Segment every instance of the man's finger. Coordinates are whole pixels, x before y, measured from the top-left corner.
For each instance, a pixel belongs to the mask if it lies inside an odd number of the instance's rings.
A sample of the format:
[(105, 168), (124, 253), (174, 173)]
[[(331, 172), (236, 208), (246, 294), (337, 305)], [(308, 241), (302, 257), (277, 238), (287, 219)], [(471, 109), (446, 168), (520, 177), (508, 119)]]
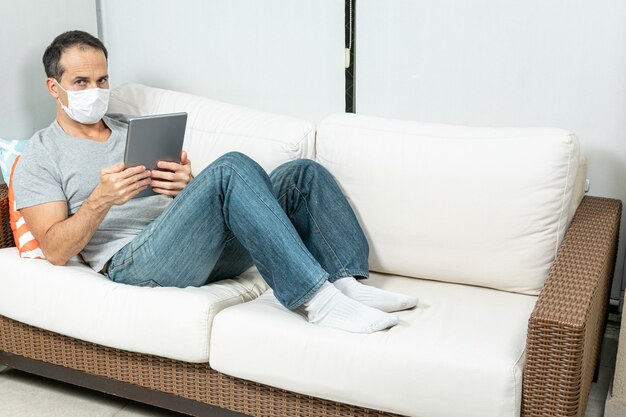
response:
[(162, 161), (158, 161), (157, 166), (158, 168), (165, 169), (172, 171), (177, 171), (181, 169), (182, 165), (178, 163), (174, 162)]
[(150, 185), (154, 188), (160, 188), (167, 189), (180, 190), (184, 187), (183, 183), (164, 181), (158, 181), (152, 180)]
[(184, 149), (181, 154), (181, 164), (183, 165), (187, 165), (190, 161), (188, 160), (188, 156), (186, 151)]
[(120, 183), (121, 187), (124, 188), (141, 181), (141, 180), (145, 180), (147, 184), (149, 184), (151, 175), (151, 171), (146, 170), (137, 174), (124, 178)]
[(106, 174), (112, 174), (116, 173), (121, 172), (124, 170), (125, 166), (124, 162), (120, 162), (116, 164), (102, 169), (101, 174), (105, 175)]
[(146, 170), (145, 166), (136, 166), (134, 167), (128, 168), (124, 170), (121, 174), (122, 179), (123, 178), (129, 178), (135, 175), (137, 175), (146, 172), (151, 172)]
[(153, 170), (152, 173), (152, 177), (171, 181), (175, 180), (176, 178), (175, 179), (176, 174), (168, 171)]
[(140, 186), (130, 193), (129, 198), (130, 199), (139, 193), (147, 188), (147, 185), (142, 185)]

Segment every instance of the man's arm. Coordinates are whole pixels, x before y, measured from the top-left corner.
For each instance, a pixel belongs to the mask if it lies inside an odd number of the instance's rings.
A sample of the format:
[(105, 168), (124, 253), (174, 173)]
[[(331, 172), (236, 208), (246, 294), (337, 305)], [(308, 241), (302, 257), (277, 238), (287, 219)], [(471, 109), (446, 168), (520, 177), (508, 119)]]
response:
[(46, 258), (54, 265), (63, 265), (73, 256), (80, 252), (87, 244), (108, 212), (108, 208), (102, 206), (98, 207), (93, 206), (86, 201), (73, 217), (68, 218), (67, 203), (58, 201), (42, 204), (22, 209), (21, 212), (33, 235), (38, 242)]
[(45, 256), (53, 265), (64, 265), (73, 256), (79, 253), (91, 239), (112, 206), (123, 204), (147, 187), (150, 182), (150, 172), (142, 166), (125, 169), (123, 162), (101, 170), (100, 182), (80, 208), (73, 216), (68, 218), (67, 203), (57, 201), (24, 208), (20, 210), (35, 239), (38, 241)]

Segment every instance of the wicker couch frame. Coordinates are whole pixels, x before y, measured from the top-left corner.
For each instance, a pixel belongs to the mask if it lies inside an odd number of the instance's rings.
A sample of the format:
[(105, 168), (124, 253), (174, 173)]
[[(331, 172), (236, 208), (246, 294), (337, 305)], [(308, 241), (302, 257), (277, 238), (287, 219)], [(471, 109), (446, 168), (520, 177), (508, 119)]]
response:
[[(344, 416), (366, 417), (393, 416), (392, 414), (319, 399), (228, 376), (212, 369), (206, 364), (197, 364), (115, 349), (79, 340), (24, 324), (0, 315), (0, 363), (17, 369), (188, 414), (199, 416), (259, 416), (311, 417)], [(618, 200), (595, 197), (584, 197), (567, 232), (529, 322), (522, 390), (522, 416), (584, 416), (594, 374), (598, 361), (617, 249), (622, 203)], [(0, 247), (15, 246), (9, 224), (6, 186), (0, 186)]]

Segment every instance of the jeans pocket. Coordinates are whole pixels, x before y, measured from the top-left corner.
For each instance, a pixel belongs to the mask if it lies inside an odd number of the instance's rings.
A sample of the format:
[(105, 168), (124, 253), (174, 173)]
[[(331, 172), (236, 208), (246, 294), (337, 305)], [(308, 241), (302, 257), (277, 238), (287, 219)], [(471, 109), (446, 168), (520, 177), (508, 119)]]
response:
[(136, 283), (131, 284), (131, 285), (143, 287), (160, 287), (162, 286), (155, 281), (150, 279), (148, 280), (147, 280)]
[(109, 276), (113, 276), (113, 271), (120, 267), (124, 267), (133, 261), (133, 250), (126, 250), (129, 248), (123, 248), (115, 254), (109, 261), (107, 271)]

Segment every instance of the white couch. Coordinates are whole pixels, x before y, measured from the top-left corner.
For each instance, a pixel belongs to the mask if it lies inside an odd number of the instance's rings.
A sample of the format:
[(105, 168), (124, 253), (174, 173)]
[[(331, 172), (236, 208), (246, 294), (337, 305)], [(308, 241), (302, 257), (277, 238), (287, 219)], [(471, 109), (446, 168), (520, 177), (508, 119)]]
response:
[[(254, 267), (239, 277), (198, 288), (143, 288), (113, 283), (74, 259), (67, 266), (55, 267), (45, 261), (19, 259), (15, 248), (0, 249), (0, 317), (99, 346), (187, 363), (204, 364), (224, 375), (328, 401), (403, 415), (425, 417), (452, 416), (505, 417), (531, 414), (523, 405), (529, 321), (568, 229), (584, 195), (586, 164), (575, 135), (561, 129), (518, 129), (460, 127), (364, 117), (349, 114), (331, 115), (316, 126), (309, 122), (234, 106), (182, 93), (129, 84), (113, 91), (109, 111), (141, 115), (185, 111), (189, 113), (185, 142), (195, 173), (226, 152), (240, 150), (259, 162), (268, 172), (282, 163), (297, 158), (313, 158), (332, 173), (349, 200), (370, 242), (370, 285), (419, 297), (417, 308), (399, 313), (399, 326), (366, 336), (309, 324), (300, 313), (288, 311), (280, 305)], [(597, 356), (597, 338), (588, 343), (585, 335), (586, 357), (576, 413), (584, 408), (590, 382), (587, 369)], [(621, 205), (611, 202), (612, 225), (605, 239), (608, 253), (615, 243)], [(614, 256), (602, 261), (611, 264), (599, 281), (596, 297), (605, 297)], [(283, 415), (309, 415), (299, 408)], [(256, 408), (248, 408), (245, 414), (262, 415)], [(558, 392), (552, 400), (559, 407)]]

